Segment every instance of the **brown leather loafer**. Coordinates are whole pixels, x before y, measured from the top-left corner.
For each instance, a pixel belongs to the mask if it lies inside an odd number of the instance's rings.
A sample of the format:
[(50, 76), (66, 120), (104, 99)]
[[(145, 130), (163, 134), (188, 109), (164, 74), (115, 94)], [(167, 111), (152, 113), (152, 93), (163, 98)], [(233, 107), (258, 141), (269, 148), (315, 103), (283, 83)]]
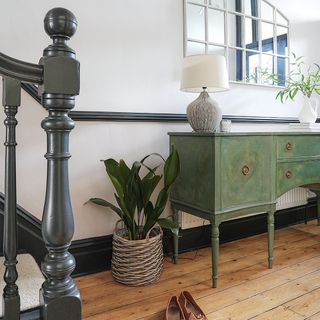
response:
[(167, 306), (166, 313), (166, 320), (186, 320), (184, 316), (183, 312), (176, 296), (172, 296)]
[(180, 295), (178, 300), (179, 304), (182, 309), (184, 316), (186, 320), (208, 320), (201, 308), (199, 306), (188, 291), (182, 291)]

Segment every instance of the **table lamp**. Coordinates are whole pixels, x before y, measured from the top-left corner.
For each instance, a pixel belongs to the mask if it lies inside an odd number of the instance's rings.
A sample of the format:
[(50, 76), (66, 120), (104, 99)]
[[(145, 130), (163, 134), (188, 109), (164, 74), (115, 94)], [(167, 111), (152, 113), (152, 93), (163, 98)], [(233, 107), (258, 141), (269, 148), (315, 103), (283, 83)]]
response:
[(214, 132), (218, 127), (222, 118), (222, 114), (218, 104), (215, 100), (211, 99), (208, 92), (216, 92), (228, 90), (229, 86), (228, 76), (225, 57), (221, 55), (207, 54), (202, 55), (196, 55), (184, 57), (181, 81), (181, 91), (190, 92), (201, 92), (198, 98), (188, 105), (187, 110), (187, 116), (190, 124), (194, 131), (199, 132)]

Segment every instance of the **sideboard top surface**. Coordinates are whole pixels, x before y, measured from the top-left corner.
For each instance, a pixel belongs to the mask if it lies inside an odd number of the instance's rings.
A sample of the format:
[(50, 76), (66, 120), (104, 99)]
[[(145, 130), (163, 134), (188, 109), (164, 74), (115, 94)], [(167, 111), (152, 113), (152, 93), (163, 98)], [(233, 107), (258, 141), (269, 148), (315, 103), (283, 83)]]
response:
[(236, 136), (279, 136), (286, 135), (284, 136), (290, 135), (294, 136), (315, 135), (320, 135), (320, 131), (283, 131), (279, 132), (230, 132), (226, 133), (222, 132), (207, 133), (189, 132), (169, 132), (168, 135), (173, 136), (190, 136), (201, 137), (201, 136), (205, 137)]

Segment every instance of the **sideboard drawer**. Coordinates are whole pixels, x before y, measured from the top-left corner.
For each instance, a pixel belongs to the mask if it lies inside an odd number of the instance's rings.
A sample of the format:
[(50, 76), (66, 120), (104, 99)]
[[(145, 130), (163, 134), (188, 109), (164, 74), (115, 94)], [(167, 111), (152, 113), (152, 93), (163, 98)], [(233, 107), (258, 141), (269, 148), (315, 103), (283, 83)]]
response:
[(320, 161), (299, 161), (297, 162), (283, 162), (277, 164), (277, 189), (276, 191), (277, 197), (294, 188), (297, 187), (310, 184), (319, 183)]
[(301, 135), (297, 136), (290, 135), (286, 136), (277, 136), (277, 158), (288, 158), (308, 156), (315, 156), (320, 155), (320, 136), (315, 136)]

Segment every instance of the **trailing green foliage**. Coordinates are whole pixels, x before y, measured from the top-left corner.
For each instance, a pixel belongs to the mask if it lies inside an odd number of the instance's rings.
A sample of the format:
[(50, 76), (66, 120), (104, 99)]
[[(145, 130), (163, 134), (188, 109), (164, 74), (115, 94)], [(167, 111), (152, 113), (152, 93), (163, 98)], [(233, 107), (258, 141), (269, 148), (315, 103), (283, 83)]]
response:
[[(165, 160), (158, 154), (153, 153), (145, 157), (140, 161), (135, 161), (130, 169), (123, 159), (118, 162), (113, 159), (104, 160), (105, 167), (108, 175), (116, 191), (115, 196), (118, 207), (103, 199), (97, 198), (93, 198), (89, 199), (92, 203), (112, 209), (123, 221), (128, 232), (128, 239), (133, 240), (144, 239), (149, 230), (157, 223), (162, 227), (171, 230), (174, 234), (178, 234), (178, 226), (171, 220), (160, 217), (166, 205), (172, 185), (179, 174), (180, 168), (180, 162), (178, 153), (175, 146), (172, 145), (169, 157)], [(150, 156), (158, 156), (164, 163), (164, 174), (155, 174), (159, 166), (151, 168), (144, 163)], [(163, 177), (164, 186), (159, 193), (154, 205), (150, 199), (152, 194)], [(141, 177), (143, 167), (146, 173)]]
[(305, 96), (310, 98), (314, 91), (318, 95), (320, 95), (320, 65), (316, 63), (312, 66), (306, 66), (302, 56), (298, 57), (292, 52), (293, 58), (293, 62), (289, 64), (291, 65), (291, 70), (285, 80), (282, 75), (268, 72), (267, 70), (261, 70), (260, 73), (262, 78), (273, 81), (273, 83), (280, 84), (285, 82), (284, 88), (276, 94), (276, 99), (279, 99), (283, 103), (289, 99), (293, 101), (299, 92)]

